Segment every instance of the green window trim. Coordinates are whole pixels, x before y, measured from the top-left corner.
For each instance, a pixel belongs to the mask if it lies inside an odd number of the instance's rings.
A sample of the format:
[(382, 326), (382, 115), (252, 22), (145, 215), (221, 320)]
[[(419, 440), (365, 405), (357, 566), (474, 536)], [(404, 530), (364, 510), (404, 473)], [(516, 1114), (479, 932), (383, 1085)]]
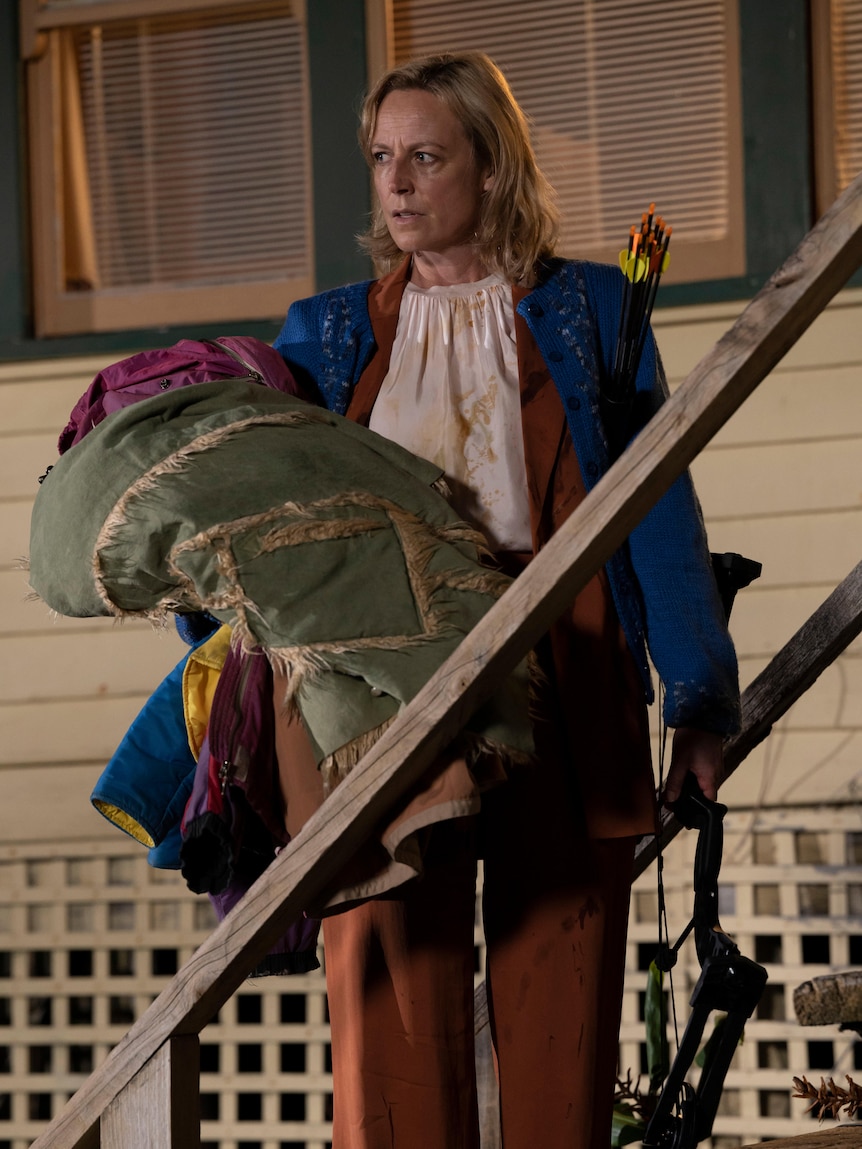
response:
[[(663, 286), (657, 305), (674, 307), (751, 298), (811, 227), (814, 217), (808, 0), (740, 0), (740, 18), (747, 252), (747, 274), (736, 278)], [(366, 72), (365, 0), (316, 0), (308, 5), (316, 262), (315, 269), (318, 290), (371, 275), (369, 261), (356, 250), (355, 235), (362, 230), (370, 208), (368, 176), (356, 139), (356, 115)], [(0, 288), (4, 302), (0, 312), (0, 360), (46, 358), (164, 346), (190, 334), (187, 326), (36, 339), (30, 333), (28, 261), (21, 70), (18, 54), (18, 5), (0, 5), (0, 139), (9, 140), (12, 154), (0, 168)], [(248, 334), (271, 342), (280, 328), (278, 322), (256, 321), (229, 325), (232, 334)], [(191, 333), (204, 338), (225, 332), (226, 324), (218, 323)], [(860, 273), (851, 282), (862, 282)]]

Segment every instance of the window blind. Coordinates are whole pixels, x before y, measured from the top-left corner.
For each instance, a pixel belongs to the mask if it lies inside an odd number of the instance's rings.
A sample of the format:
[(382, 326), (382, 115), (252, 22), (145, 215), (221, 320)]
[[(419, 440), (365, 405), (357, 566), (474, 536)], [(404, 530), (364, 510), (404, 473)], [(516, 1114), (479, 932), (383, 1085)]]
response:
[(839, 194), (862, 169), (862, 0), (831, 0), (831, 26), (833, 143), (835, 194)]
[(87, 28), (75, 34), (82, 100), (83, 122), (100, 284), (103, 288), (160, 282), (190, 284), (254, 278), (304, 270), (307, 265), (305, 149), (303, 145), (304, 97), (301, 35), (286, 6), (278, 5), (243, 14), (242, 21), (222, 15), (149, 19)]
[(670, 279), (705, 279), (744, 271), (741, 135), (736, 4), (721, 0), (538, 0), (527, 6), (516, 0), (393, 0), (391, 54), (395, 62), (441, 50), (479, 49), (488, 53), (502, 69), (533, 125), (533, 140), (538, 159), (557, 190), (563, 221), (562, 254), (613, 259), (651, 201), (674, 229)]
[(173, 13), (159, 0), (120, 5), (78, 1), (52, 6), (47, 53), (34, 66), (35, 186), (50, 183), (54, 192), (35, 204), (38, 272), (37, 307), (42, 333), (279, 316), (291, 299), (313, 287), (308, 88), (304, 19), (296, 0), (198, 3)]

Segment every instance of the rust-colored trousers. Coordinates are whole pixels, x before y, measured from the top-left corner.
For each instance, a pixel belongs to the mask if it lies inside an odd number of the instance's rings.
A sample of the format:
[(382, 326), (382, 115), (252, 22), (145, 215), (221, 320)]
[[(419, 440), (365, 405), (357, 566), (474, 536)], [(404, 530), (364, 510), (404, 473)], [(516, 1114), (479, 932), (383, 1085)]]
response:
[(514, 772), (508, 783), (484, 796), (481, 815), (434, 826), (423, 876), (396, 891), (400, 896), (370, 901), (324, 921), (324, 945), (332, 1031), (334, 1087), (334, 1149), (479, 1149), (473, 1037), (475, 858), (480, 851), (486, 865), (483, 909), (487, 948), (486, 984), (500, 1086), (503, 1149), (608, 1149), (617, 1054), (628, 907), (635, 838), (587, 840), (562, 773), (552, 762)]

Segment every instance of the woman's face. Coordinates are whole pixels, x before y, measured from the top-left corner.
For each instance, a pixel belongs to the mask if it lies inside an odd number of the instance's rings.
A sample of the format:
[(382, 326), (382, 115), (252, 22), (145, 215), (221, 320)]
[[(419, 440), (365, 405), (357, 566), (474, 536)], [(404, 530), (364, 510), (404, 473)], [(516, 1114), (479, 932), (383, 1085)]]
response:
[(494, 177), (479, 168), (466, 133), (454, 113), (438, 97), (422, 89), (389, 92), (380, 105), (371, 146), (374, 184), (391, 235), (398, 248), (407, 253), (457, 257), (458, 249), (470, 245), (478, 221), (482, 195), (491, 185)]

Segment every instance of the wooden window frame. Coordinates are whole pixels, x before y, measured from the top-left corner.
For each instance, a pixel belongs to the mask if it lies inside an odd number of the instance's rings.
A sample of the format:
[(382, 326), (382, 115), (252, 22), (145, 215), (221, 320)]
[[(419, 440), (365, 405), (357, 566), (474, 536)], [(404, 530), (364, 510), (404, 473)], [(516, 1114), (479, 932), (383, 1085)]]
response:
[[(668, 284), (684, 289), (686, 284), (742, 277), (746, 272), (746, 247), (742, 88), (740, 50), (740, 23), (739, 0), (724, 0), (729, 50), (726, 62), (726, 75), (728, 99), (728, 182), (731, 215), (735, 214), (740, 224), (723, 240), (703, 242), (685, 241), (678, 237), (672, 248), (672, 272), (667, 275)], [(369, 84), (394, 63), (393, 44), (393, 0), (366, 0), (366, 32)], [(626, 238), (623, 233), (617, 246), (583, 249), (576, 252), (578, 258), (615, 263)], [(641, 212), (647, 205), (633, 202), (631, 224), (639, 224)]]
[[(57, 39), (63, 29), (145, 17), (242, 8), (235, 0), (84, 0), (72, 6), (42, 0), (20, 0), (21, 58), (27, 65), (28, 127), (30, 146), (30, 195), (34, 323), (36, 337), (132, 330), (138, 327), (152, 328), (281, 318), (290, 302), (314, 292), (314, 239), (311, 165), (307, 171), (304, 191), (308, 274), (207, 285), (167, 286), (163, 284), (89, 291), (69, 291), (64, 284), (62, 218), (63, 199)], [(291, 0), (295, 18), (307, 27), (306, 0)], [(307, 110), (304, 132), (306, 155), (310, 153), (310, 114)], [(301, 80), (307, 93), (310, 85), (306, 73)]]

